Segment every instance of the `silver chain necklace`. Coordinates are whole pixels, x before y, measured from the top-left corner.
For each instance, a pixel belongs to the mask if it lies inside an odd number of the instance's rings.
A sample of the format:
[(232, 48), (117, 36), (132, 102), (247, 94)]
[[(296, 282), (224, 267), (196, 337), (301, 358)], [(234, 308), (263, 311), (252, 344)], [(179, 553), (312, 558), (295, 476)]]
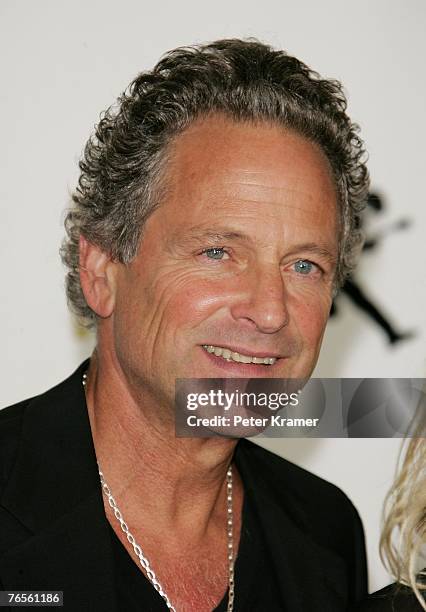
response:
[[(98, 470), (103, 494), (106, 496), (109, 505), (112, 509), (115, 517), (120, 524), (120, 528), (133, 548), (134, 552), (138, 559), (141, 566), (145, 571), (147, 578), (159, 594), (164, 600), (167, 606), (172, 612), (176, 612), (176, 608), (172, 604), (168, 596), (162, 587), (150, 565), (149, 561), (144, 554), (142, 548), (136, 541), (129, 529), (117, 504), (98, 464)], [(227, 525), (226, 523), (227, 539), (228, 583), (228, 595), (227, 612), (233, 612), (234, 594), (234, 555), (233, 532), (233, 483), (232, 466), (229, 466), (226, 477)], [(84, 372), (82, 383), (84, 388), (86, 386), (87, 374)]]

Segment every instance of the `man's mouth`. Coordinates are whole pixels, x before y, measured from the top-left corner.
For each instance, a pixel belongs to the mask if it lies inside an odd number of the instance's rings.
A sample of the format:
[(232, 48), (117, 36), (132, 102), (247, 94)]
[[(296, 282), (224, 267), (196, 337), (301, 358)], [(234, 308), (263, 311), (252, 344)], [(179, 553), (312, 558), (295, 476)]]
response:
[(210, 345), (202, 345), (202, 348), (208, 352), (213, 354), (218, 357), (220, 357), (228, 361), (233, 361), (239, 363), (249, 364), (268, 365), (273, 365), (277, 361), (277, 357), (259, 356), (253, 356), (245, 354), (240, 353), (223, 347)]

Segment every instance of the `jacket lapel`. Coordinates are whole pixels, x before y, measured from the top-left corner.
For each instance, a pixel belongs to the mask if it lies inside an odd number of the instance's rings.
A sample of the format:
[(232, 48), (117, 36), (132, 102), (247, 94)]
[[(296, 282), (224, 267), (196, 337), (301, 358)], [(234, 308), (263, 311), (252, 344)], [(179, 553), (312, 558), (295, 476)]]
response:
[[(275, 609), (303, 612), (310, 612), (314, 609), (336, 612), (346, 609), (347, 579), (343, 561), (331, 551), (319, 545), (308, 535), (309, 529), (308, 520), (303, 507), (283, 486), (278, 493), (279, 502), (277, 496), (277, 482), (274, 470), (267, 472), (261, 468), (252, 448), (253, 444), (245, 440), (240, 440), (236, 454), (236, 463), (243, 481), (245, 493), (254, 512), (265, 547), (265, 555), (269, 555), (275, 571), (275, 581), (281, 596), (280, 605)], [(297, 523), (292, 519), (297, 515)], [(305, 523), (307, 528), (302, 528)]]
[(50, 391), (30, 401), (24, 415), (19, 454), (10, 479), (2, 497), (1, 504), (8, 514), (15, 542), (0, 559), (0, 581), (4, 589), (63, 590), (65, 609), (81, 611), (99, 609), (108, 612), (117, 610), (114, 593), (112, 555), (109, 527), (105, 517), (96, 461), (83, 389), (81, 383), (82, 374), (87, 366), (87, 361), (67, 380)]

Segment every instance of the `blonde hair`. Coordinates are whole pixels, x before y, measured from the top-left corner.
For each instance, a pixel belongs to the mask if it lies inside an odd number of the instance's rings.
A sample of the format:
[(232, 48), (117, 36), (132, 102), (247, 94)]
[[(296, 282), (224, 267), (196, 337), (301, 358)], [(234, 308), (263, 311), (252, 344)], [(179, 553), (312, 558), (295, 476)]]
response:
[[(384, 523), (380, 543), (380, 554), (382, 561), (386, 567), (400, 584), (404, 584), (412, 588), (423, 609), (426, 610), (425, 592), (426, 586), (426, 439), (426, 427), (424, 415), (415, 430), (414, 435), (410, 441), (406, 440), (401, 450), (400, 460), (401, 466), (398, 474), (386, 498), (384, 508)], [(419, 416), (425, 409), (424, 396), (419, 409)]]

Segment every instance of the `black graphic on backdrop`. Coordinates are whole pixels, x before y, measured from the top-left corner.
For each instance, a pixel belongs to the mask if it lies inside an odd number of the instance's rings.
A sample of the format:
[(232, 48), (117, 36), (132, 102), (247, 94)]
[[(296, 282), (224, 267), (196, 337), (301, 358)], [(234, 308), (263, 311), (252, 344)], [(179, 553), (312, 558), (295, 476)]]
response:
[[(394, 344), (413, 337), (413, 332), (409, 331), (402, 331), (390, 322), (379, 308), (372, 301), (353, 276), (346, 280), (340, 291), (349, 297), (353, 304), (363, 311), (386, 333), (389, 343)], [(374, 250), (386, 236), (395, 231), (406, 229), (410, 224), (410, 220), (406, 218), (402, 218), (375, 234), (370, 236), (367, 235), (363, 248), (363, 252)], [(368, 205), (369, 209), (378, 214), (383, 213), (384, 208), (384, 204), (381, 196), (375, 193), (370, 193), (368, 197)], [(338, 296), (332, 305), (330, 315), (333, 316), (339, 312), (336, 303)]]

